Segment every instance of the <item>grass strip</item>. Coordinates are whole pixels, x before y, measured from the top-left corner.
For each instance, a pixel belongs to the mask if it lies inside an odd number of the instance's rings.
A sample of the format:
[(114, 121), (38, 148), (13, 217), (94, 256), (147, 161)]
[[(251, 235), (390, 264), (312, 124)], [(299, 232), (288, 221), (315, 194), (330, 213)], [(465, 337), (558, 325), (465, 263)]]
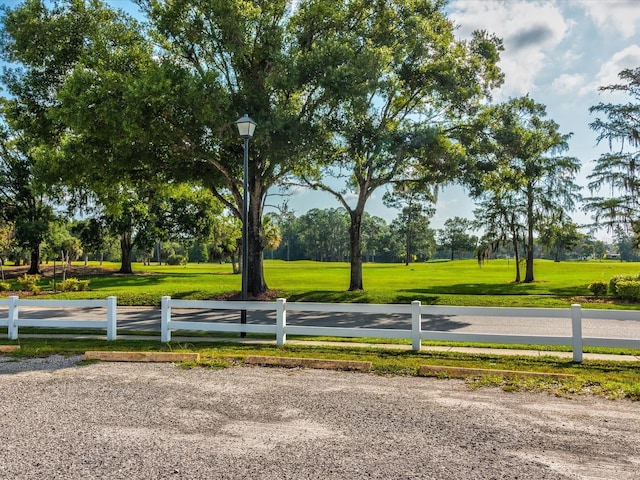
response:
[(505, 377), (532, 377), (549, 378), (559, 380), (575, 379), (577, 375), (524, 371), (502, 370), (491, 369), (471, 368), (444, 366), (423, 365), (419, 369), (418, 376), (435, 376), (440, 377), (445, 376), (448, 378), (467, 378), (473, 376), (488, 374), (497, 375), (501, 375)]
[[(19, 345), (21, 349), (9, 354), (15, 358), (28, 357), (43, 357), (55, 354), (68, 355), (82, 355), (87, 351), (172, 352), (199, 353), (199, 362), (184, 362), (185, 367), (214, 368), (225, 368), (234, 364), (241, 364), (248, 356), (264, 356), (371, 362), (371, 372), (380, 375), (394, 375), (417, 376), (421, 366), (427, 365), (496, 370), (521, 371), (571, 375), (576, 377), (559, 379), (551, 377), (510, 377), (489, 374), (466, 380), (471, 388), (496, 387), (511, 391), (535, 391), (570, 397), (577, 395), (596, 395), (613, 399), (640, 400), (640, 369), (637, 362), (626, 362), (598, 360), (586, 360), (579, 364), (559, 357), (541, 356), (536, 357), (493, 355), (487, 353), (473, 354), (457, 352), (428, 351), (414, 352), (410, 350), (361, 346), (293, 345), (278, 347), (272, 344), (256, 343), (181, 341), (162, 343), (155, 340), (119, 339), (111, 342), (97, 339), (31, 338), (22, 338), (13, 345)], [(229, 358), (237, 358), (238, 362), (229, 363)]]

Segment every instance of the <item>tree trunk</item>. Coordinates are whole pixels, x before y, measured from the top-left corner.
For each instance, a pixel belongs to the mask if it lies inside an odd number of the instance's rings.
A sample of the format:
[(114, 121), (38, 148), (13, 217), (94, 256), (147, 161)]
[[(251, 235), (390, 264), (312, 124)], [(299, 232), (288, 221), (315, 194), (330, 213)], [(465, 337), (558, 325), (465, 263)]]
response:
[(411, 231), (412, 223), (412, 211), (411, 204), (409, 206), (407, 226), (406, 244), (405, 259), (405, 266), (409, 265), (411, 259), (412, 243), (412, 229)]
[(120, 238), (121, 252), (122, 258), (119, 273), (128, 274), (132, 274), (132, 264), (131, 255), (133, 247), (133, 244), (130, 233), (123, 233)]
[(259, 181), (254, 181), (254, 188), (250, 190), (249, 220), (248, 227), (248, 254), (249, 256), (247, 264), (248, 270), (246, 273), (247, 277), (247, 289), (253, 296), (257, 296), (267, 291), (268, 289), (264, 276), (264, 268), (263, 253), (265, 246), (265, 242), (262, 233), (261, 223), (262, 219), (262, 193), (261, 186)]
[(363, 212), (356, 208), (356, 209), (350, 212), (351, 220), (351, 224), (349, 229), (350, 239), (350, 280), (349, 291), (358, 291), (363, 290), (362, 263), (361, 238), (361, 229)]
[(39, 247), (31, 248), (31, 252), (30, 256), (31, 260), (30, 266), (26, 274), (32, 275), (41, 274), (40, 267), (40, 251)]
[(516, 283), (520, 283), (521, 279), (520, 266), (520, 262), (518, 246), (517, 236), (515, 233), (512, 238), (513, 245), (514, 251), (514, 257), (516, 268), (516, 276), (515, 281)]
[(66, 272), (68, 264), (67, 260), (69, 259), (65, 256), (65, 253), (63, 249), (61, 252), (62, 277), (62, 282), (66, 281)]
[(527, 247), (526, 270), (524, 282), (529, 283), (534, 282), (534, 222), (533, 201), (534, 203), (532, 187), (530, 184), (527, 190), (527, 231), (528, 229)]

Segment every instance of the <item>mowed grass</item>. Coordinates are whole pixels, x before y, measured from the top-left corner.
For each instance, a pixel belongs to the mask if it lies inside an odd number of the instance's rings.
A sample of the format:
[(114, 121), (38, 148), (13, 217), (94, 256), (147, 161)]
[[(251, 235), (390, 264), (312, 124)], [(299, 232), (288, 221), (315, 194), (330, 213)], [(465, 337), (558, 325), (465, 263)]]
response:
[[(515, 271), (514, 261), (493, 260), (481, 266), (474, 260), (404, 264), (366, 263), (363, 268), (364, 290), (359, 292), (347, 292), (350, 272), (348, 263), (265, 260), (265, 278), (273, 297), (281, 297), (294, 301), (384, 303), (409, 303), (417, 299), (424, 304), (498, 306), (567, 307), (572, 303), (583, 303), (594, 299), (586, 286), (593, 281), (600, 280), (607, 281), (616, 274), (636, 274), (640, 272), (640, 264), (615, 261), (559, 262), (538, 259), (535, 264), (536, 281), (532, 283), (514, 283)], [(91, 291), (50, 295), (46, 298), (102, 298), (115, 294), (120, 305), (158, 305), (163, 295), (185, 299), (213, 299), (232, 295), (240, 290), (241, 276), (233, 274), (230, 264), (191, 264), (187, 266), (147, 265), (134, 264), (135, 275), (104, 275), (89, 277), (82, 274), (82, 266), (78, 265), (74, 276), (91, 279)], [(640, 308), (635, 305), (596, 301), (588, 303), (590, 308)], [(117, 271), (118, 264), (106, 264), (107, 268)], [(44, 278), (42, 284), (49, 284), (51, 279)]]

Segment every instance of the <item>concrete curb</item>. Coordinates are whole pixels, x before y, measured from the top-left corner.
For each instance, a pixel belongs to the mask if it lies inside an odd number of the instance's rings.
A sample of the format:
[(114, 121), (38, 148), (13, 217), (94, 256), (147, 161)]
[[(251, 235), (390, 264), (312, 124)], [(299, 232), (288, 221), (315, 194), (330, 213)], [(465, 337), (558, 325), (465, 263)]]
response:
[(20, 346), (16, 345), (0, 345), (0, 353), (11, 353), (20, 350)]
[(108, 351), (87, 351), (84, 355), (84, 360), (96, 360), (114, 362), (184, 362), (191, 361), (198, 362), (200, 357), (198, 353), (184, 353), (162, 352), (130, 352)]

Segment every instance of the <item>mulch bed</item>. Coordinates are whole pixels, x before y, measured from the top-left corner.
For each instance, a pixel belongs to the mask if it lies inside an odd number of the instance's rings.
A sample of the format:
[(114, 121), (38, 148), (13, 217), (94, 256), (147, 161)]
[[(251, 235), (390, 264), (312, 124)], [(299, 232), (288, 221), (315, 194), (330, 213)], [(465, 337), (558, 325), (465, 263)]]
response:
[[(66, 271), (67, 278), (72, 277), (90, 277), (112, 275), (118, 274), (116, 270), (98, 267), (72, 266), (67, 266)], [(28, 271), (30, 266), (3, 266), (3, 273), (6, 281), (24, 276)], [(40, 296), (52, 294), (57, 292), (45, 290), (36, 293), (29, 291), (2, 291), (2, 297), (14, 296), (23, 297)], [(53, 264), (45, 264), (40, 267), (41, 272), (40, 275), (42, 279), (53, 279), (54, 269)], [(60, 264), (57, 264), (55, 269), (56, 279), (61, 281), (62, 277), (62, 268)]]

